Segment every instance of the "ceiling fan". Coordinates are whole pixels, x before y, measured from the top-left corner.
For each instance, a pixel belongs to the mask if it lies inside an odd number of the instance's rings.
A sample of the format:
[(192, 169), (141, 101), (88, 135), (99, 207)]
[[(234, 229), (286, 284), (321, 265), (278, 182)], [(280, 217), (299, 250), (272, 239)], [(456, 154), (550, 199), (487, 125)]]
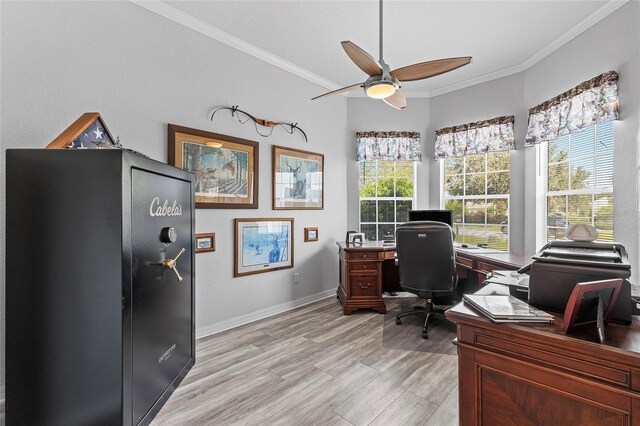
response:
[(439, 75), (456, 69), (470, 63), (472, 57), (455, 57), (423, 62), (396, 69), (391, 71), (383, 58), (383, 0), (379, 0), (379, 50), (380, 58), (377, 62), (374, 58), (361, 48), (350, 41), (342, 41), (341, 45), (352, 61), (370, 77), (364, 82), (344, 87), (312, 98), (312, 100), (352, 90), (359, 87), (363, 87), (366, 95), (372, 98), (381, 99), (389, 105), (398, 109), (406, 108), (406, 98), (401, 89), (401, 82), (421, 80)]

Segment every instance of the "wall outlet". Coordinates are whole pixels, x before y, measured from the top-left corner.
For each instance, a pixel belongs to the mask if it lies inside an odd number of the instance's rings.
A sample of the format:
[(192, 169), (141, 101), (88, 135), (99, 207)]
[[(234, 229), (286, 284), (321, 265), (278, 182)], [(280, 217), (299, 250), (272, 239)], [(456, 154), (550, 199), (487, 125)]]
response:
[(293, 276), (293, 280), (294, 284), (298, 284), (300, 281), (299, 273), (294, 273)]

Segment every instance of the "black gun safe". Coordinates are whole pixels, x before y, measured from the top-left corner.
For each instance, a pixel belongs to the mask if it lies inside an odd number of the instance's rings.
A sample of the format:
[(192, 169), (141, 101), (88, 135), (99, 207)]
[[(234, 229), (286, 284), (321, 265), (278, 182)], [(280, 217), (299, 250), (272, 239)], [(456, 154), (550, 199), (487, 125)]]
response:
[(149, 424), (194, 363), (194, 181), (191, 173), (121, 150), (20, 150), (7, 150), (6, 320), (6, 421), (8, 425), (132, 425)]

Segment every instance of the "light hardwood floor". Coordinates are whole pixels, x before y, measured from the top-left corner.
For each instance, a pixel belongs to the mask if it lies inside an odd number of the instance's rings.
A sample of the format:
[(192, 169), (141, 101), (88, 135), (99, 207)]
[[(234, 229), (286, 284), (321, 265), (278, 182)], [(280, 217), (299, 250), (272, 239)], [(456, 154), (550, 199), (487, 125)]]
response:
[(196, 344), (196, 364), (157, 416), (151, 425), (414, 425), (458, 425), (457, 402), (457, 355), (452, 342), (456, 329), (449, 323), (434, 321), (428, 341), (420, 336), (421, 321), (416, 317), (403, 319), (403, 325), (395, 325), (394, 314), (420, 301), (413, 297), (385, 298), (388, 311), (386, 315), (366, 311), (344, 316), (336, 298), (330, 298), (281, 314), (198, 340)]

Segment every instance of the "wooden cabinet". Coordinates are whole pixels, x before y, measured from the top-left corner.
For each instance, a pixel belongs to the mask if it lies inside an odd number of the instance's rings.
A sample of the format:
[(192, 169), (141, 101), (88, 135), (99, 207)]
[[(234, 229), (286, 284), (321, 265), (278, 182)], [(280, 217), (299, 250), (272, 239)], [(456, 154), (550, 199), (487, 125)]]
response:
[[(364, 245), (349, 245), (338, 242), (340, 263), (340, 282), (338, 290), (338, 297), (343, 306), (345, 315), (349, 315), (357, 309), (372, 309), (380, 313), (386, 313), (386, 307), (382, 298), (382, 264), (385, 258), (384, 250), (378, 245), (373, 246), (369, 243)], [(390, 247), (391, 252), (395, 251), (395, 247)]]
[(495, 324), (461, 304), (448, 311), (446, 316), (457, 324), (457, 343), (459, 359), (459, 405), (461, 425), (490, 425), (513, 424), (558, 425), (594, 424), (603, 425), (640, 425), (640, 326), (636, 320), (631, 326), (607, 325), (605, 344), (594, 343), (593, 329), (571, 336), (561, 334), (562, 317), (558, 315), (555, 324), (533, 325)]

